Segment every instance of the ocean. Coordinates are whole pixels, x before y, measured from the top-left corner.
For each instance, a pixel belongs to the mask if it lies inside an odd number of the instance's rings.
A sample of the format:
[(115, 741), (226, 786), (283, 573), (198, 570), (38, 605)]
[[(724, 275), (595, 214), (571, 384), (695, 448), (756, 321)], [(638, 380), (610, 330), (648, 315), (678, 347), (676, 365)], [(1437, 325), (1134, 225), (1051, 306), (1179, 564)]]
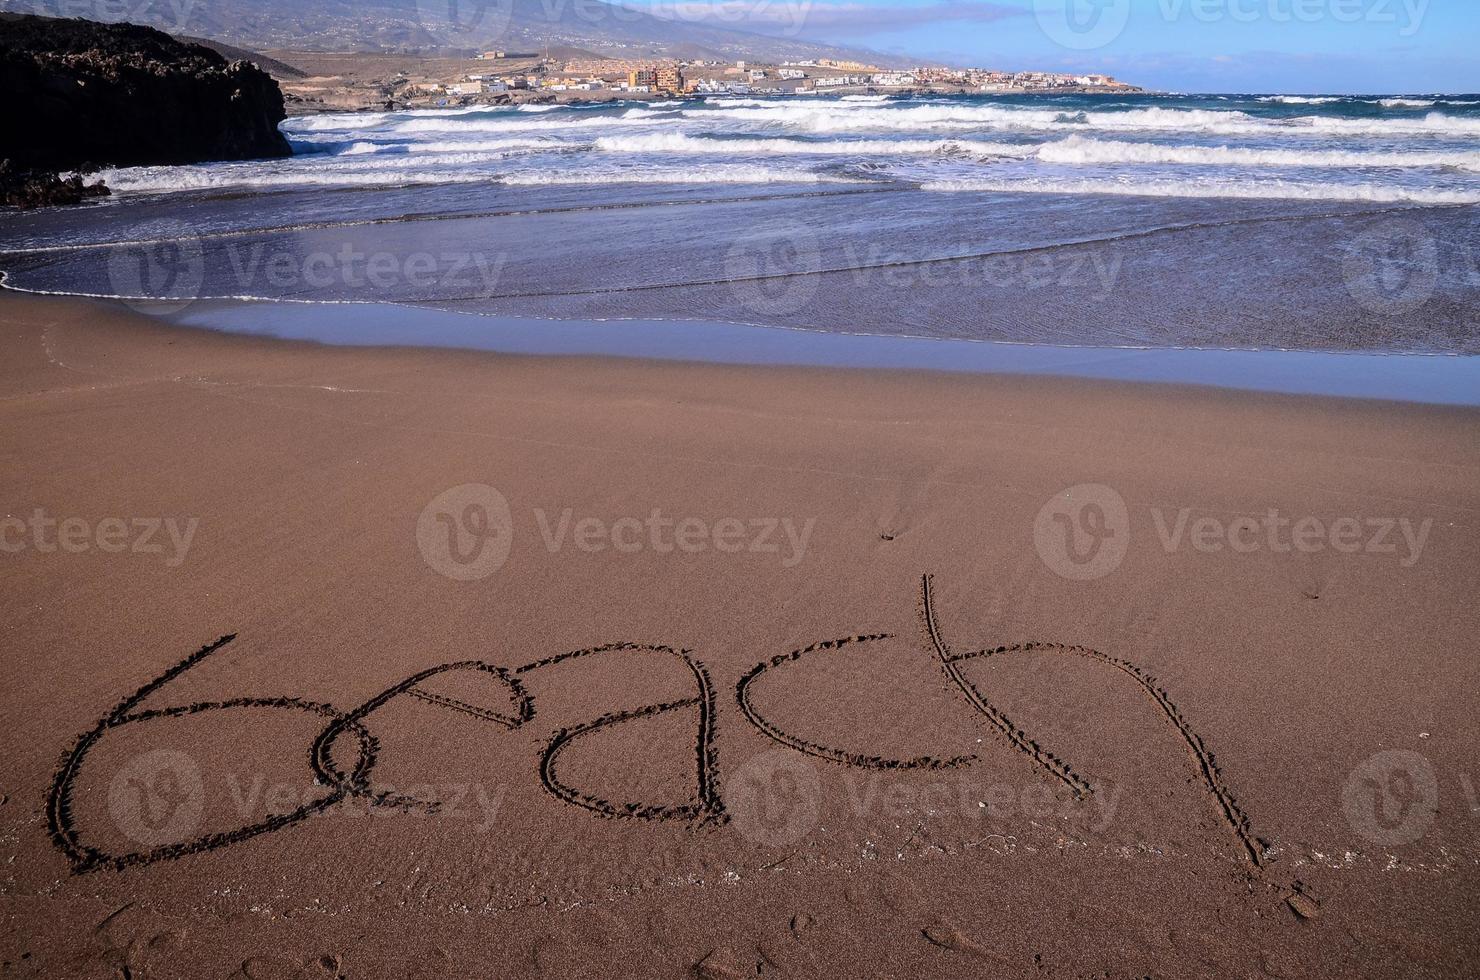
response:
[(979, 95), (748, 97), (296, 116), (282, 124), (296, 155), (280, 160), (106, 171), (115, 196), (80, 209), (5, 216), (1, 262), (10, 288), (154, 300), (169, 313), (200, 299), (400, 304), (487, 315), (576, 322), (667, 321), (756, 325), (838, 333), (1113, 348), (1191, 348), (1480, 354), (1480, 96)]
[(1437, 204), (1480, 203), (1480, 98), (1227, 96), (1068, 96), (898, 98), (887, 96), (712, 98), (702, 100), (294, 117), (282, 126), (299, 155), (284, 163), (114, 170), (109, 184), (130, 192), (496, 181), (509, 185), (559, 185), (628, 182), (671, 184), (814, 182), (821, 184), (907, 183), (932, 191), (1004, 191), (1083, 194), (1105, 193), (1208, 198), (1273, 198)]

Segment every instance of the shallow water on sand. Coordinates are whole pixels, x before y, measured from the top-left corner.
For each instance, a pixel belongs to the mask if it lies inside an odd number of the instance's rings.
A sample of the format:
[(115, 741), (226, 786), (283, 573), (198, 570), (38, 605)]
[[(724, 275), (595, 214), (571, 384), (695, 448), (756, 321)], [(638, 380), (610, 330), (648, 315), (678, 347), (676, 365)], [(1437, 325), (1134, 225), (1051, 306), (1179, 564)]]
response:
[[(1480, 227), (1473, 207), (1416, 207), (1337, 202), (1165, 198), (976, 192), (940, 195), (905, 187), (823, 188), (795, 185), (702, 187), (615, 185), (609, 187), (413, 189), (387, 192), (299, 191), (247, 196), (177, 195), (129, 198), (88, 212), (96, 222), (54, 212), (11, 222), (19, 247), (1, 259), (11, 288), (105, 296), (415, 303), (461, 311), (578, 320), (635, 318), (707, 320), (857, 333), (1081, 345), (1479, 353)], [(338, 206), (336, 221), (304, 221)]]
[(539, 355), (602, 355), (733, 364), (767, 364), (1048, 375), (1131, 381), (1191, 384), (1297, 394), (1313, 394), (1454, 405), (1480, 405), (1480, 357), (1237, 350), (1079, 347), (833, 333), (681, 320), (567, 321), (464, 314), (438, 309), (377, 304), (298, 305), (244, 301), (207, 301), (166, 318), (180, 325), (262, 336), (345, 345), (434, 346)]
[(679, 320), (790, 327), (839, 333), (1078, 345), (1480, 354), (1480, 101), (1461, 97), (1049, 97), (712, 99), (641, 105), (539, 106), (302, 117), (284, 123), (299, 154), (290, 160), (117, 171), (107, 175), (120, 194), (85, 208), (3, 216), (5, 285), (22, 290), (191, 301), (213, 298), (413, 304), (492, 315), (570, 320)]

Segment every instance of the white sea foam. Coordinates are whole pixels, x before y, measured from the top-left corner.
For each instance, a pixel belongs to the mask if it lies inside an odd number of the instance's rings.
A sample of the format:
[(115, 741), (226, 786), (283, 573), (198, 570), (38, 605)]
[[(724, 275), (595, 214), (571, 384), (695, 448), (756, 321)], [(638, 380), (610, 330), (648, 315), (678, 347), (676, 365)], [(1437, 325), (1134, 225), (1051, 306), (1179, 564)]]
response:
[(566, 172), (556, 171), (532, 171), (504, 174), (501, 182), (512, 185), (571, 185), (629, 183), (656, 184), (758, 184), (783, 182), (796, 183), (856, 183), (846, 177), (821, 174), (803, 170), (782, 170), (742, 164), (718, 164), (704, 167), (682, 168), (631, 168), (619, 170)]
[(1007, 144), (965, 140), (834, 140), (826, 141), (780, 138), (719, 139), (691, 136), (681, 133), (655, 133), (633, 136), (600, 137), (594, 143), (595, 150), (607, 152), (747, 155), (848, 155), (875, 156), (937, 154), (968, 154), (986, 156), (1026, 156), (1034, 147), (1018, 147)]
[(1101, 140), (1072, 136), (1064, 140), (1045, 144), (1036, 151), (1037, 158), (1045, 162), (1080, 165), (1113, 164), (1168, 164), (1210, 166), (1314, 168), (1418, 168), (1451, 167), (1480, 173), (1480, 151), (1439, 153), (1245, 148), (1226, 146), (1192, 146)]
[(335, 157), (364, 156), (387, 156), (416, 154), (476, 153), (492, 154), (518, 150), (555, 150), (579, 147), (583, 144), (536, 138), (515, 138), (498, 139), (442, 140), (389, 142), (355, 141), (346, 145), (330, 145), (329, 150)]
[(843, 109), (836, 102), (815, 106), (768, 102), (762, 105), (685, 109), (681, 115), (694, 120), (770, 124), (816, 133), (860, 131), (895, 132), (941, 130), (995, 130), (1056, 131), (1077, 129), (1111, 131), (1169, 131), (1227, 135), (1274, 135), (1291, 131), (1314, 135), (1360, 135), (1383, 136), (1480, 134), (1480, 119), (1434, 112), (1423, 118), (1354, 119), (1318, 116), (1283, 118), (1256, 117), (1242, 111), (1151, 107), (1112, 112), (1014, 108), (963, 103), (947, 105), (918, 105), (901, 103), (891, 106), (866, 105)]
[(649, 116), (603, 116), (587, 115), (574, 118), (527, 117), (481, 117), (460, 121), (436, 119), (413, 119), (394, 122), (385, 128), (390, 134), (423, 137), (456, 137), (471, 134), (555, 133), (584, 131), (635, 126), (650, 126), (664, 123), (666, 114), (654, 113)]
[(1343, 101), (1342, 97), (1277, 95), (1260, 97), (1257, 101), (1272, 103), (1300, 105), (1318, 105), (1329, 104)]
[(522, 183), (595, 184), (617, 181), (661, 183), (879, 179), (948, 187), (1101, 193), (1320, 198), (1453, 203), (1480, 192), (1480, 114), (1455, 100), (1405, 97), (1280, 96), (1175, 101), (1163, 98), (1071, 99), (990, 99), (865, 97), (713, 98), (579, 106), (487, 107), (295, 117), (282, 126), (299, 155), (290, 160), (114, 171), (109, 184), (124, 193), (225, 187), (360, 186), (504, 179)]
[(416, 119), (454, 121), (462, 117), (495, 114), (509, 114), (510, 110), (505, 108), (491, 109), (487, 107), (476, 106), (466, 108), (383, 112), (336, 113), (313, 116), (297, 116), (285, 121), (282, 126), (284, 132), (290, 134), (301, 132), (327, 132), (349, 130), (356, 131), (376, 128), (389, 122)]
[(1432, 112), (1420, 118), (1405, 118), (1376, 120), (1321, 117), (1303, 117), (1289, 122), (1304, 130), (1322, 134), (1400, 137), (1405, 136), (1443, 136), (1464, 137), (1480, 135), (1480, 117), (1472, 116), (1461, 117), (1439, 112)]
[(154, 167), (104, 171), (101, 175), (111, 189), (122, 192), (158, 192), (236, 188), (264, 188), (355, 186), (394, 186), (410, 184), (435, 184), (485, 182), (493, 179), (489, 173), (440, 169), (437, 165), (425, 168), (403, 168), (395, 170), (367, 169), (330, 169), (236, 170)]
[(1480, 203), (1480, 191), (1449, 191), (1367, 184), (1351, 185), (1278, 181), (1188, 180), (1120, 180), (1105, 178), (1073, 180), (1037, 178), (1025, 180), (961, 179), (922, 182), (922, 190), (939, 192), (1019, 192), (1048, 194), (1255, 199), (1291, 199), (1444, 205)]

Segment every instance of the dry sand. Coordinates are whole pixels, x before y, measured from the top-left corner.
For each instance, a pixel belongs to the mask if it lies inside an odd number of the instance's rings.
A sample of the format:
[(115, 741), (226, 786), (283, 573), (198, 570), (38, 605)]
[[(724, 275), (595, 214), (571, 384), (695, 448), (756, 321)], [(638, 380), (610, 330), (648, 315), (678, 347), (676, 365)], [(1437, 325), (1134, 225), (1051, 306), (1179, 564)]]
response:
[[(113, 306), (8, 295), (0, 299), (0, 531), (5, 669), (0, 820), (0, 972), (7, 976), (1021, 976), (1468, 976), (1480, 968), (1479, 768), (1480, 411), (1028, 378), (728, 367), (290, 344), (169, 328)], [(1323, 536), (1236, 526), (1270, 513), (1320, 520)]]

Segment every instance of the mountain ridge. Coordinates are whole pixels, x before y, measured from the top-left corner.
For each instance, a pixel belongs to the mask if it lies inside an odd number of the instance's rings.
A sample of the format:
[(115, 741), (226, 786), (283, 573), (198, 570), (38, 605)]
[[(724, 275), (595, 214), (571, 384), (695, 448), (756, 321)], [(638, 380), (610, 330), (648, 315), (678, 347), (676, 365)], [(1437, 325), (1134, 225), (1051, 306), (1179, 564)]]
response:
[[(582, 48), (607, 57), (644, 59), (792, 61), (826, 59), (864, 61), (888, 67), (915, 63), (894, 55), (678, 19), (662, 18), (603, 0), (193, 0), (187, 3), (145, 3), (105, 22), (127, 21), (182, 35), (253, 49), (384, 52), (389, 53), (471, 53), (488, 50), (537, 51), (549, 46)], [(56, 0), (9, 0), (11, 11), (55, 15)], [(100, 5), (98, 13), (105, 16), (109, 9)]]

